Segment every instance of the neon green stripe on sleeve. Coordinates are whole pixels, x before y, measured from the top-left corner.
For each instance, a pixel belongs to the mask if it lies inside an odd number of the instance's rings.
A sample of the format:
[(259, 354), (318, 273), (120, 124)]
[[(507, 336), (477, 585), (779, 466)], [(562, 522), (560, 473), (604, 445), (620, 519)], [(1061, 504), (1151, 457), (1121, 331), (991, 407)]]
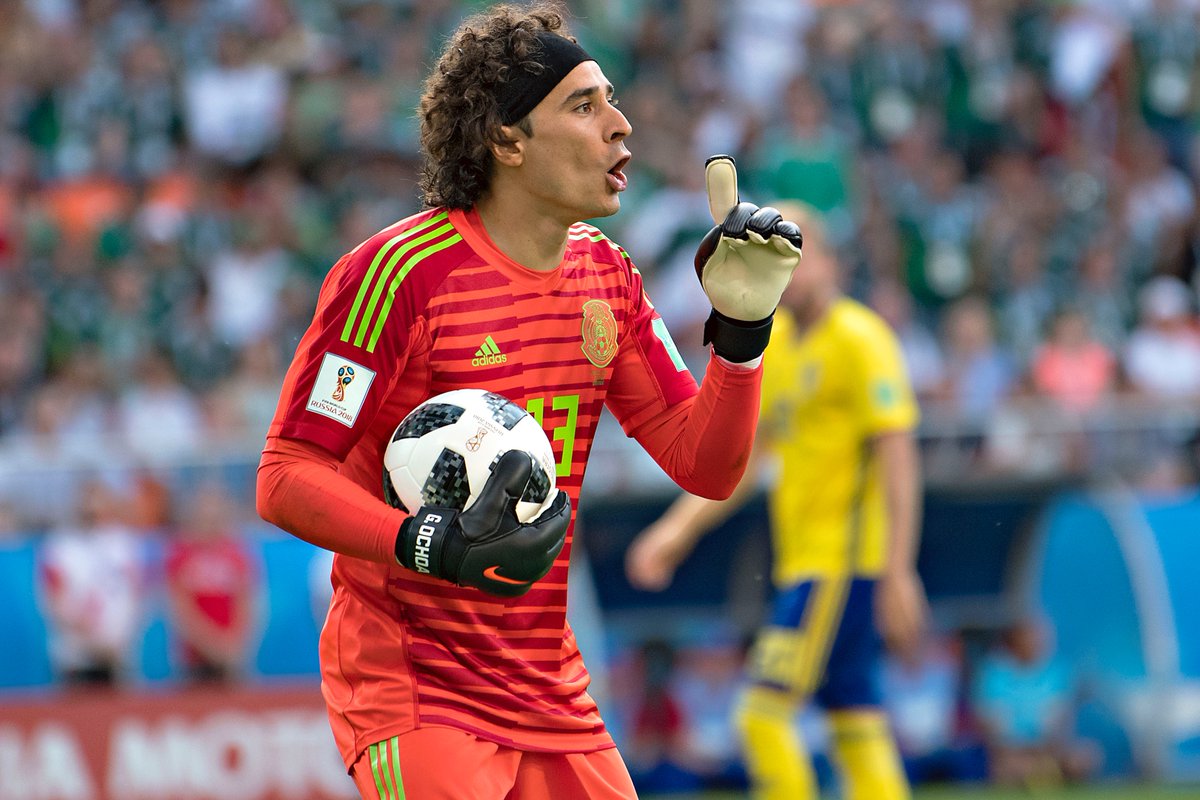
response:
[(423, 223), (394, 237), (385, 243), (376, 253), (368, 270), (361, 283), (347, 318), (341, 337), (341, 341), (348, 341), (364, 299), (373, 282), (379, 266), (388, 252), (398, 243), (406, 239), (414, 237), (448, 218), (448, 212), (441, 212)]
[[(456, 233), (451, 236), (418, 252), (410, 257), (396, 275), (388, 289), (386, 298), (380, 310), (369, 340), (366, 347), (368, 352), (373, 352), (383, 329), (393, 304), (396, 290), (407, 275), (414, 267), (427, 257), (455, 244), (462, 240), (462, 236)], [(362, 329), (354, 341), (357, 347), (360, 343), (362, 336)]]
[[(389, 280), (396, 265), (415, 248), (454, 229), (450, 222), (445, 224), (407, 241), (395, 250), (388, 259), (375, 285), (358, 326), (353, 345), (360, 347), (373, 320), (379, 300), (384, 291), (384, 287), (389, 285)], [(389, 291), (394, 291), (397, 284), (393, 283)]]

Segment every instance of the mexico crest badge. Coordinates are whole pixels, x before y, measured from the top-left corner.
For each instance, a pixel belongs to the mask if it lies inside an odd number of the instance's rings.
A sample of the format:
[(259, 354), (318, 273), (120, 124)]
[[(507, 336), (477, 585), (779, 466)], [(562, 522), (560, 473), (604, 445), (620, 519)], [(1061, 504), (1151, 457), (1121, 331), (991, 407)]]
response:
[(592, 364), (599, 368), (604, 368), (609, 364), (615, 355), (617, 347), (617, 324), (611, 308), (605, 301), (593, 299), (586, 302), (582, 307), (583, 316), (582, 325), (582, 341), (581, 350)]

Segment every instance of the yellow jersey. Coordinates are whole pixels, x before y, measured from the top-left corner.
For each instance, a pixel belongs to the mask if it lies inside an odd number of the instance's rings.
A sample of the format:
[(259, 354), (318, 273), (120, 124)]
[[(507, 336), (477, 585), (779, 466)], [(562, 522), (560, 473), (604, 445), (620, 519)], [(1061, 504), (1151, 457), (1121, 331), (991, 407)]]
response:
[(872, 459), (871, 439), (881, 433), (914, 429), (920, 417), (896, 336), (878, 314), (850, 298), (837, 298), (821, 319), (802, 332), (784, 308), (777, 311), (770, 343), (765, 353), (760, 430), (779, 465), (769, 493), (774, 557), (773, 578), (778, 587), (829, 574), (878, 575), (884, 564), (888, 535), (884, 492), (878, 463)]

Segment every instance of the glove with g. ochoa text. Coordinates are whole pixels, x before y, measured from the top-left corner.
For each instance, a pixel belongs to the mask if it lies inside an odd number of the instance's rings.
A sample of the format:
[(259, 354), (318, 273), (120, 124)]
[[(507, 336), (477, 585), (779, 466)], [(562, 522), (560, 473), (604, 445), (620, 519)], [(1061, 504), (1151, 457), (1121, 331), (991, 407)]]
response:
[(716, 353), (731, 362), (747, 362), (761, 355), (768, 341), (774, 311), (801, 257), (803, 238), (797, 224), (783, 219), (776, 209), (739, 201), (736, 166), (733, 158), (725, 154), (709, 157), (704, 166), (710, 214), (716, 224), (700, 243), (695, 258), (695, 270), (714, 309), (704, 329), (704, 344), (712, 343)]
[(404, 567), (502, 597), (515, 597), (526, 593), (534, 582), (547, 575), (563, 546), (570, 520), (571, 503), (565, 492), (557, 489), (551, 505), (535, 519), (527, 523), (519, 522), (515, 509), (533, 472), (533, 458), (523, 451), (511, 450), (501, 455), (475, 501), (464, 511), (443, 507), (423, 506), (402, 524), (395, 546), (396, 559)]

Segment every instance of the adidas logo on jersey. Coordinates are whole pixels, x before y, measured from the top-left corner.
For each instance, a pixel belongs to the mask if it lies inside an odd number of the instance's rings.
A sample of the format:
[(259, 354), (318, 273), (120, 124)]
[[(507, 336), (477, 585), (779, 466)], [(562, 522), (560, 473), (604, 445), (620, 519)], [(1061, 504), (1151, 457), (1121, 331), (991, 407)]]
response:
[(488, 335), (480, 348), (476, 351), (475, 356), (471, 362), (472, 366), (481, 366), (506, 363), (508, 357), (501, 353), (492, 336)]

